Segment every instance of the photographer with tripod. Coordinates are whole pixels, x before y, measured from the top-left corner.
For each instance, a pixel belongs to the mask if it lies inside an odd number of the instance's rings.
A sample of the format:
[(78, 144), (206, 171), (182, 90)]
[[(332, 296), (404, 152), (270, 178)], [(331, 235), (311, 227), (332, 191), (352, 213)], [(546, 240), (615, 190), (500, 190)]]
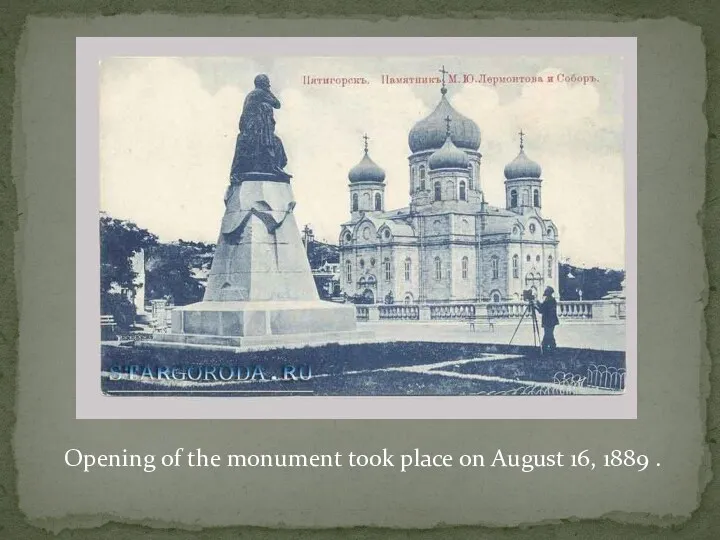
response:
[(559, 323), (557, 312), (557, 302), (553, 296), (554, 290), (551, 286), (547, 286), (543, 294), (545, 301), (538, 303), (531, 301), (532, 308), (541, 314), (541, 322), (543, 329), (542, 350), (546, 352), (550, 352), (556, 348), (556, 342), (554, 336), (554, 329)]

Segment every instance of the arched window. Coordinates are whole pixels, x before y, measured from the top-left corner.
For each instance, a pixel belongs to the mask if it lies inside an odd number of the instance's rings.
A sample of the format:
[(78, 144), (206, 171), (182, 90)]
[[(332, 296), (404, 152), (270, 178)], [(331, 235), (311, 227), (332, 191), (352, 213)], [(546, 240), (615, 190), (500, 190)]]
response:
[(463, 201), (467, 200), (466, 191), (466, 185), (465, 181), (460, 181), (459, 184), (459, 200), (463, 200)]
[(358, 211), (359, 207), (359, 197), (357, 193), (353, 193), (352, 196), (352, 211)]
[(540, 207), (539, 189), (535, 189), (533, 192), (533, 205), (536, 207)]
[(425, 166), (421, 165), (419, 168), (420, 190), (425, 190), (426, 188), (426, 173)]
[(521, 205), (524, 206), (528, 206), (529, 204), (529, 192), (526, 188), (522, 193), (522, 200)]
[(382, 211), (382, 197), (380, 193), (376, 193), (375, 196), (375, 210), (378, 211)]
[(548, 278), (552, 278), (553, 276), (553, 257), (549, 255), (547, 262), (547, 274)]
[(371, 203), (372, 203), (372, 199), (371, 194), (367, 192), (363, 194), (363, 205), (364, 211), (368, 211), (372, 208)]
[(512, 270), (513, 278), (519, 278), (519, 258), (517, 254), (513, 256), (512, 261)]
[(347, 283), (352, 283), (352, 264), (351, 260), (346, 260), (345, 266), (346, 272), (346, 277)]
[(410, 182), (411, 194), (415, 191), (416, 187), (416, 171), (415, 166), (411, 166), (410, 169)]
[(501, 300), (500, 294), (496, 292), (497, 293), (493, 293), (492, 297), (492, 301), (495, 303), (499, 303)]
[(391, 263), (389, 258), (385, 258), (384, 261), (384, 269), (385, 281), (391, 281)]
[(442, 196), (441, 192), (442, 192), (441, 184), (438, 180), (434, 185), (434, 200), (436, 201), (440, 201), (442, 200)]
[(476, 168), (475, 164), (470, 163), (470, 174), (468, 184), (468, 189), (473, 191), (474, 187), (474, 181), (476, 173)]
[(468, 272), (469, 262), (468, 257), (463, 257), (461, 262), (461, 266), (462, 278), (467, 280), (468, 276)]
[(439, 257), (435, 257), (434, 261), (435, 269), (435, 279), (439, 281), (440, 280), (442, 279), (442, 263), (440, 258)]
[(518, 197), (517, 192), (514, 188), (510, 193), (510, 207), (513, 208), (517, 207), (518, 201)]
[(492, 256), (491, 261), (492, 279), (498, 279), (499, 275), (499, 260), (497, 256)]
[(411, 268), (412, 262), (410, 258), (406, 258), (404, 264), (404, 273), (405, 281), (410, 281), (411, 279)]

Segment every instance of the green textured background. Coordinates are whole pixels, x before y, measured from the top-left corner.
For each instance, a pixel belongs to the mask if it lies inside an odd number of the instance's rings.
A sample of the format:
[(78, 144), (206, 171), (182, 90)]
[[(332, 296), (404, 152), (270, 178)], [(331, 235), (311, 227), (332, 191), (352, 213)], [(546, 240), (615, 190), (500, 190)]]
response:
[[(0, 538), (40, 538), (51, 535), (27, 525), (17, 507), (16, 478), (12, 457), (11, 440), (14, 418), (17, 317), (13, 261), (13, 235), (17, 225), (17, 207), (15, 187), (10, 173), (11, 130), (13, 105), (15, 53), (27, 14), (86, 14), (143, 13), (152, 5), (157, 11), (179, 13), (251, 13), (293, 16), (342, 15), (350, 16), (365, 12), (369, 19), (402, 15), (455, 16), (473, 9), (471, 2), (396, 2), (390, 7), (381, 2), (362, 7), (356, 4), (349, 7), (330, 2), (294, 2), (288, 6), (272, 2), (245, 3), (239, 7), (220, 2), (118, 2), (77, 2), (24, 2), (0, 7), (0, 35), (2, 50), (0, 57), (0, 125), (2, 130), (0, 153), (0, 227), (3, 271), (0, 275), (1, 298), (0, 305), (0, 476)], [(268, 530), (244, 528), (215, 529), (199, 532), (156, 530), (145, 527), (113, 524), (87, 531), (64, 531), (58, 538), (288, 538), (311, 537), (330, 538), (375, 537), (412, 538), (486, 538), (651, 537), (711, 538), (720, 536), (719, 512), (720, 490), (717, 479), (708, 486), (700, 508), (688, 523), (669, 529), (623, 525), (607, 521), (566, 523), (510, 530), (463, 528), (428, 531), (384, 531), (371, 529), (310, 531)], [(718, 151), (716, 135), (718, 116), (714, 106), (717, 99), (720, 29), (707, 26), (714, 20), (720, 20), (720, 9), (717, 2), (691, 2), (676, 6), (670, 2), (651, 2), (621, 5), (608, 2), (541, 2), (483, 2), (482, 11), (472, 12), (478, 17), (510, 16), (520, 18), (627, 20), (642, 17), (675, 16), (690, 23), (702, 26), (708, 61), (708, 119), (710, 134), (708, 149), (708, 182), (703, 223), (708, 251), (717, 246), (718, 218), (713, 212), (717, 205), (716, 167), (713, 163)], [(716, 282), (718, 261), (708, 256), (710, 290), (708, 310), (708, 345), (714, 357), (719, 343), (715, 320), (717, 313), (717, 296), (712, 285)], [(713, 392), (708, 403), (708, 440), (713, 451), (713, 464), (717, 458), (717, 419), (719, 412), (717, 371), (712, 371)]]

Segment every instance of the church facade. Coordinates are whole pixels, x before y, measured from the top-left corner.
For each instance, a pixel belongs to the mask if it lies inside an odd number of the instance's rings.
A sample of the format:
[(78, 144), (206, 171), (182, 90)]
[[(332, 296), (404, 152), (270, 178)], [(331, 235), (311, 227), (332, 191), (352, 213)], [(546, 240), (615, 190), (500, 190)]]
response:
[(393, 210), (385, 209), (385, 171), (370, 158), (366, 136), (364, 157), (349, 171), (350, 219), (342, 225), (339, 239), (341, 287), (346, 295), (363, 297), (367, 303), (384, 303), (390, 294), (395, 303), (493, 302), (522, 300), (522, 291), (530, 289), (540, 296), (547, 285), (558, 291), (558, 231), (553, 222), (542, 215), (542, 168), (525, 154), (523, 135), (520, 131), (520, 153), (504, 168), (505, 201), (499, 208), (488, 204), (483, 194), (480, 145), (481, 135), (477, 124), (454, 109), (447, 97), (447, 89), (443, 83), (440, 102), (431, 114), (417, 123), (409, 133), (409, 206)]

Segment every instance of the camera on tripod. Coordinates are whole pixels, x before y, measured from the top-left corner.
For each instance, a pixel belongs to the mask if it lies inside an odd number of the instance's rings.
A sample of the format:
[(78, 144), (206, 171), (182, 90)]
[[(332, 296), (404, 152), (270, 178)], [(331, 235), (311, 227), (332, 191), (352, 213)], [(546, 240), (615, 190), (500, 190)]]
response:
[(543, 354), (540, 338), (540, 333), (536, 313), (537, 308), (534, 303), (535, 299), (535, 295), (532, 289), (523, 290), (522, 295), (523, 301), (527, 303), (508, 345), (511, 345), (526, 315), (531, 319), (533, 332), (533, 343), (535, 347), (540, 347), (540, 354)]
[(524, 302), (533, 302), (535, 298), (535, 296), (531, 288), (527, 290), (523, 290), (522, 297)]

